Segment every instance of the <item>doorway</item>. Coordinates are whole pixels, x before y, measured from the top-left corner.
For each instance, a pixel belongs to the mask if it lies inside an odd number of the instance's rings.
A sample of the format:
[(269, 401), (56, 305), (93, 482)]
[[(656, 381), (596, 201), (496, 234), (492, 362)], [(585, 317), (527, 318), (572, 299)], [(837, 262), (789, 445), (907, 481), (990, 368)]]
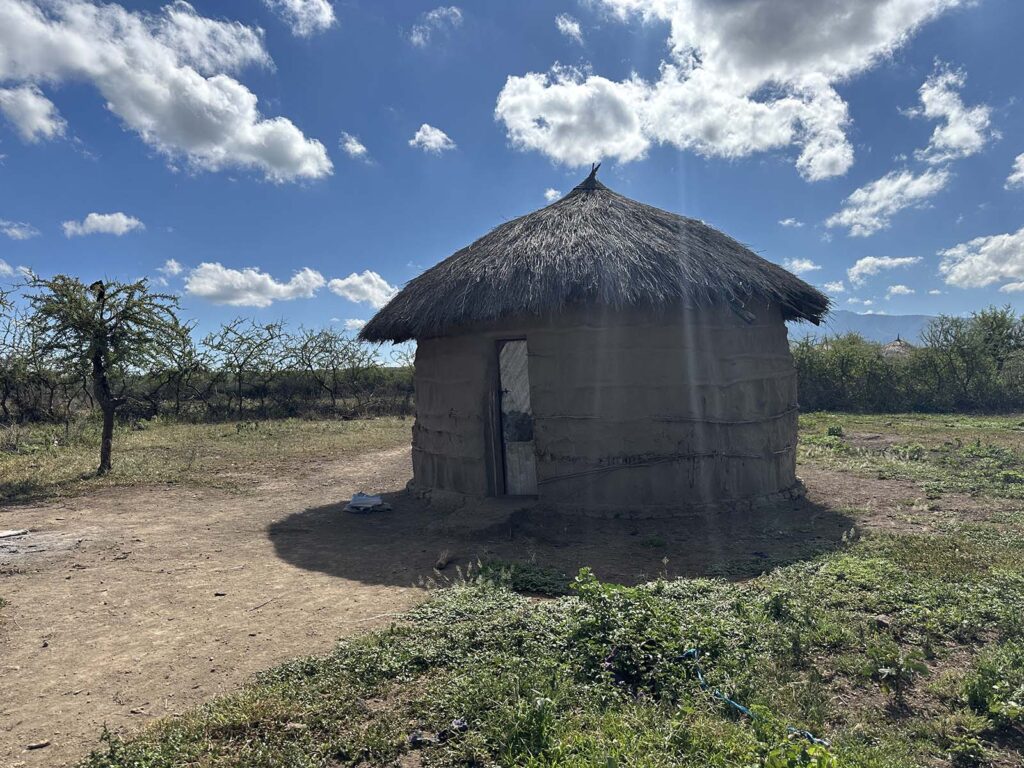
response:
[(535, 447), (531, 406), (527, 343), (525, 339), (500, 341), (499, 352), (499, 391), (504, 481), (505, 495), (537, 495), (537, 480)]

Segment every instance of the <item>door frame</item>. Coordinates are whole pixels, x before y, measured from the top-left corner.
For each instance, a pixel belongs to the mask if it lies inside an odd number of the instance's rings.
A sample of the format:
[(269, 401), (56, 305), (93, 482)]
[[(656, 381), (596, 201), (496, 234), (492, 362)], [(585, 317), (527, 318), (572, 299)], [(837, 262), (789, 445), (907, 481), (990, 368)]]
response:
[[(527, 335), (521, 334), (494, 339), (490, 365), (488, 408), (489, 417), (487, 421), (489, 436), (485, 436), (489, 454), (487, 462), (491, 479), (491, 486), (494, 496), (508, 496), (505, 480), (506, 467), (505, 448), (503, 437), (501, 405), (501, 375), (500, 356), (503, 346), (509, 342), (522, 341), (528, 343)], [(519, 498), (536, 498), (536, 495)]]

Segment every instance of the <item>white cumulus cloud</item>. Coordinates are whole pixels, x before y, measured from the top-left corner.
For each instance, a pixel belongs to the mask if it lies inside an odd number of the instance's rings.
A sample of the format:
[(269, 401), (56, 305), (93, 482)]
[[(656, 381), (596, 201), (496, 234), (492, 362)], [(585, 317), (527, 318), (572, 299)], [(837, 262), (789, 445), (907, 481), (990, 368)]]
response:
[(547, 202), (551, 203), (561, 198), (562, 194), (559, 190), (552, 188), (547, 188), (544, 192), (544, 197)]
[(823, 285), (826, 291), (833, 294), (843, 293), (846, 289), (845, 285), (843, 281), (835, 281), (833, 282), (827, 282)]
[(355, 135), (345, 132), (341, 132), (339, 139), (339, 147), (350, 157), (354, 159), (365, 160), (369, 160), (369, 154), (365, 145)]
[(893, 296), (908, 295), (914, 295), (915, 290), (903, 284), (896, 284), (888, 287), (887, 291), (886, 298), (890, 300)]
[(290, 27), (295, 36), (306, 37), (329, 28), (335, 23), (335, 15), (331, 3), (327, 0), (263, 0), (265, 5), (280, 16)]
[(794, 259), (789, 259), (783, 262), (783, 266), (790, 271), (796, 274), (802, 274), (821, 269), (821, 266), (809, 259), (796, 258)]
[(1015, 232), (979, 237), (939, 252), (941, 257), (940, 270), (947, 284), (962, 288), (986, 287), (1000, 281), (1012, 281), (1000, 287), (1005, 293), (1020, 290), (1018, 283), (1024, 280), (1024, 226)]
[(967, 0), (728, 0), (597, 0), (623, 22), (632, 19), (669, 24), (669, 57), (662, 62), (658, 79), (646, 80), (637, 75), (618, 81), (557, 65), (548, 72), (509, 76), (498, 97), (495, 112), (516, 148), (542, 152), (558, 162), (576, 166), (609, 157), (624, 162), (639, 159), (652, 143), (663, 143), (708, 156), (735, 158), (766, 151), (797, 147), (796, 169), (809, 181), (844, 174), (853, 163), (853, 149), (845, 134), (849, 119), (847, 106), (833, 86), (869, 68), (904, 44), (923, 23)]
[(296, 272), (288, 282), (281, 282), (257, 268), (231, 269), (217, 263), (204, 262), (190, 272), (185, 281), (185, 290), (188, 294), (202, 298), (217, 304), (240, 306), (267, 307), (277, 300), (291, 300), (299, 298), (312, 298), (327, 282), (320, 273), (309, 268), (304, 268)]
[(791, 218), (785, 218), (778, 221), (781, 226), (791, 228), (800, 228), (804, 226), (804, 222), (798, 220), (790, 217)]
[(951, 177), (950, 172), (944, 168), (924, 170), (920, 175), (906, 169), (890, 172), (884, 176), (856, 190), (845, 199), (840, 210), (825, 221), (827, 227), (842, 227), (847, 229), (850, 236), (865, 237), (890, 226), (892, 217), (904, 209), (923, 206), (932, 197), (945, 188)]
[(156, 270), (167, 277), (176, 276), (181, 273), (184, 269), (183, 265), (175, 259), (171, 258), (165, 261), (164, 265)]
[(926, 147), (915, 152), (915, 158), (935, 167), (916, 173), (906, 168), (894, 170), (854, 191), (844, 201), (841, 209), (826, 220), (826, 227), (845, 227), (851, 237), (866, 237), (890, 226), (893, 217), (904, 209), (926, 207), (930, 199), (944, 189), (952, 177), (948, 168), (949, 162), (977, 154), (996, 133), (990, 127), (990, 108), (984, 105), (967, 107), (959, 94), (966, 80), (963, 72), (940, 64), (919, 90), (921, 106), (907, 112), (912, 116), (920, 116), (941, 122), (935, 127)]
[(577, 43), (582, 44), (583, 40), (582, 32), (580, 24), (575, 18), (570, 15), (565, 13), (560, 13), (555, 19), (556, 27), (561, 34), (573, 40)]
[(63, 136), (66, 129), (66, 122), (60, 115), (56, 107), (35, 84), (9, 88), (0, 88), (0, 110), (25, 141), (33, 143), (41, 139), (48, 140)]
[(122, 212), (103, 214), (93, 212), (87, 215), (81, 222), (75, 221), (65, 221), (62, 225), (66, 237), (81, 236), (95, 234), (111, 234), (117, 236), (121, 236), (132, 231), (145, 229), (143, 222)]
[(520, 149), (539, 151), (566, 165), (582, 165), (609, 156), (625, 163), (643, 157), (652, 142), (643, 125), (640, 112), (648, 93), (648, 87), (638, 79), (616, 82), (597, 76), (586, 76), (575, 68), (557, 67), (547, 74), (530, 73), (522, 77), (509, 77), (498, 98), (494, 115), (504, 123), (512, 145)]
[(383, 307), (397, 292), (398, 288), (390, 284), (379, 274), (370, 270), (366, 270), (361, 273), (353, 273), (345, 278), (337, 278), (330, 280), (328, 286), (331, 291), (338, 295), (351, 301), (368, 303), (375, 308)]
[(344, 322), (344, 328), (349, 331), (354, 332), (358, 332), (365, 326), (367, 321), (359, 319), (346, 319)]
[(38, 229), (29, 223), (14, 221), (0, 219), (0, 232), (9, 238), (15, 240), (26, 240), (38, 236), (40, 233)]
[(190, 4), (181, 0), (177, 0), (163, 8), (164, 17), (152, 23), (151, 31), (155, 38), (169, 50), (175, 52), (178, 62), (195, 69), (205, 75), (211, 75), (223, 72), (237, 72), (251, 65), (272, 67), (272, 61), (264, 46), (262, 30), (245, 26), (239, 22), (220, 21), (198, 15)]
[(456, 6), (440, 6), (421, 15), (418, 23), (413, 26), (409, 36), (410, 43), (418, 47), (426, 47), (437, 32), (447, 32), (462, 25), (463, 17), (461, 9)]
[(419, 148), (427, 152), (438, 154), (456, 148), (455, 142), (443, 131), (424, 122), (409, 142), (410, 146)]
[(230, 74), (252, 64), (270, 66), (261, 31), (235, 22), (218, 21), (202, 17), (185, 0), (177, 0), (156, 13), (132, 12), (115, 3), (99, 5), (81, 0), (63, 0), (40, 5), (29, 0), (0, 0), (0, 84), (6, 87), (72, 81), (87, 82), (97, 89), (107, 108), (129, 129), (173, 162), (182, 159), (193, 169), (216, 170), (230, 167), (257, 170), (270, 180), (278, 182), (325, 177), (333, 171), (323, 144), (305, 136), (288, 118), (262, 116), (256, 96)]
[(926, 148), (917, 151), (914, 156), (931, 164), (938, 164), (970, 156), (980, 151), (992, 136), (990, 128), (991, 110), (987, 105), (965, 106), (959, 93), (966, 81), (965, 73), (941, 65), (920, 88), (921, 107), (910, 113), (943, 122), (934, 129)]
[(1019, 189), (1024, 188), (1024, 153), (1022, 153), (1015, 158), (1013, 166), (1005, 184), (1006, 189)]
[(866, 282), (868, 277), (874, 276), (882, 271), (905, 267), (921, 262), (921, 257), (864, 257), (856, 261), (854, 265), (847, 270), (847, 276), (853, 286), (861, 286)]

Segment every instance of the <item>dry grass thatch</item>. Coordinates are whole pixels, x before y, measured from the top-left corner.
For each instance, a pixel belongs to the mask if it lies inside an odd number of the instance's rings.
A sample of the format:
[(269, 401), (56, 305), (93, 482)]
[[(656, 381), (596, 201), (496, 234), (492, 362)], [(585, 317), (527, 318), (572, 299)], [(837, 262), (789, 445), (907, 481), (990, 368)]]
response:
[(502, 225), (409, 282), (362, 330), (361, 337), (372, 342), (441, 336), (461, 327), (509, 316), (548, 315), (573, 304), (598, 303), (614, 307), (641, 305), (664, 306), (684, 300), (699, 305), (725, 301), (741, 306), (750, 300), (764, 300), (781, 306), (786, 319), (803, 319), (817, 324), (830, 305), (827, 297), (783, 268), (765, 260), (731, 238), (698, 220), (686, 218), (630, 199), (613, 192), (596, 179), (595, 172), (562, 199), (546, 207)]

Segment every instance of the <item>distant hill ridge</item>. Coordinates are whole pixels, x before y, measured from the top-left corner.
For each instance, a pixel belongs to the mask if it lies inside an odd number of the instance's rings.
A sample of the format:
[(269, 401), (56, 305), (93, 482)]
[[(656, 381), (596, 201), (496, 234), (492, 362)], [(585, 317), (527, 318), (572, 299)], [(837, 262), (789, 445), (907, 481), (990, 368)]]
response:
[(860, 314), (845, 310), (834, 310), (827, 315), (820, 326), (815, 326), (808, 323), (789, 323), (789, 337), (793, 341), (809, 337), (833, 336), (853, 332), (871, 341), (885, 343), (892, 341), (898, 337), (914, 344), (921, 343), (921, 334), (928, 324), (935, 317), (924, 315), (902, 315)]

